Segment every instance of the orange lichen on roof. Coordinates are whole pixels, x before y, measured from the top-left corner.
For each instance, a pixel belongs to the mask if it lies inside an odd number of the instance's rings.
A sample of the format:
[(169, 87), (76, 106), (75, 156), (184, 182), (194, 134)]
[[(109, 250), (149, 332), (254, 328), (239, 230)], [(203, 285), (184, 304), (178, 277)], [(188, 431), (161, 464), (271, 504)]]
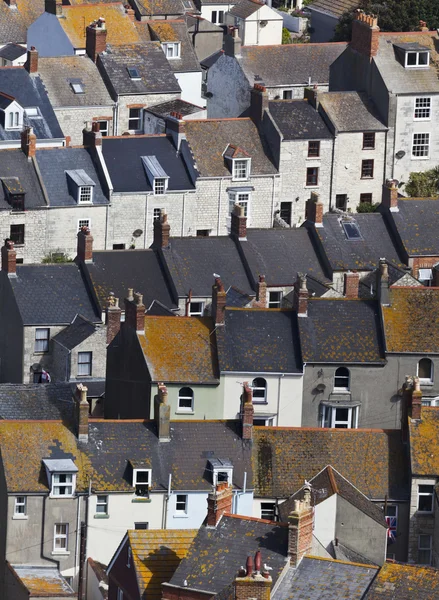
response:
[(409, 428), (410, 434), (410, 446), (411, 468), (413, 475), (429, 475), (436, 476), (439, 471), (439, 407), (422, 407), (421, 416), (421, 420), (410, 420)]
[(150, 28), (156, 35), (158, 39), (162, 42), (174, 42), (179, 41), (179, 36), (177, 31), (173, 28), (172, 24), (167, 21), (161, 21), (157, 20), (149, 23)]
[(20, 577), (21, 580), (30, 593), (30, 596), (40, 596), (47, 597), (60, 596), (67, 597), (74, 595), (70, 592), (66, 592), (66, 588), (65, 584), (61, 578), (57, 579), (49, 579), (42, 576), (38, 577), (32, 577)]
[(169, 582), (181, 561), (187, 555), (189, 548), (198, 532), (195, 528), (186, 530), (128, 530), (128, 537), (141, 596), (147, 588), (148, 600), (160, 600), (162, 594), (161, 583)]
[(439, 597), (439, 570), (432, 567), (425, 566), (394, 563), (385, 563), (381, 568), (374, 581), (372, 587), (367, 594), (368, 600), (386, 600), (389, 598), (431, 598), (431, 599)]
[(209, 318), (183, 317), (157, 317), (145, 316), (145, 334), (137, 334), (153, 381), (196, 383), (217, 383), (217, 373), (215, 343), (215, 339), (212, 335), (213, 329), (213, 321)]
[(383, 307), (383, 320), (387, 352), (409, 352), (422, 353), (439, 352), (439, 288), (407, 287), (391, 288), (390, 295), (390, 306)]
[(45, 9), (45, 0), (16, 0), (16, 4), (19, 12), (23, 19), (27, 27), (28, 27), (38, 18), (44, 13)]
[(138, 32), (133, 23), (126, 14), (121, 4), (111, 4), (105, 5), (99, 4), (86, 4), (88, 5), (63, 6), (63, 18), (59, 19), (59, 22), (75, 48), (85, 48), (86, 40), (85, 30), (88, 25), (101, 17), (105, 19), (107, 31), (107, 44), (120, 45), (128, 43), (140, 42)]

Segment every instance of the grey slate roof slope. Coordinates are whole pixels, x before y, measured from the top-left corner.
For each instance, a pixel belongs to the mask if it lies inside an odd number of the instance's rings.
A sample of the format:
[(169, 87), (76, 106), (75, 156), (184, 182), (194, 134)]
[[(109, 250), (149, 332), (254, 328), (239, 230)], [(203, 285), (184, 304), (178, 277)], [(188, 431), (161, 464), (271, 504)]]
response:
[(235, 286), (245, 293), (251, 294), (252, 290), (235, 244), (231, 238), (226, 236), (212, 237), (171, 238), (169, 248), (162, 248), (162, 254), (178, 297), (186, 297), (191, 289), (193, 297), (210, 297), (212, 293), (212, 288), (214, 281), (213, 273), (219, 273), (226, 289), (231, 286)]
[(78, 314), (76, 315), (71, 324), (56, 335), (52, 339), (67, 349), (71, 350), (87, 339), (89, 337), (96, 331), (95, 325), (85, 318)]
[(6, 44), (10, 42), (25, 43), (27, 38), (27, 27), (22, 15), (18, 10), (10, 7), (4, 1), (0, 3), (0, 44)]
[(378, 115), (377, 109), (371, 100), (367, 98), (366, 94), (353, 91), (348, 92), (328, 92), (319, 94), (319, 99), (320, 105), (329, 117), (338, 132), (381, 131), (386, 131), (387, 127), (383, 124)]
[[(164, 54), (159, 42), (145, 42), (140, 44), (129, 44), (122, 46), (107, 48), (107, 52), (99, 55), (98, 66), (110, 91), (115, 99), (117, 95), (156, 94), (179, 93), (181, 89), (170, 65)], [(131, 79), (128, 72), (127, 67), (133, 67), (137, 69), (141, 79)]]
[[(29, 162), (25, 154), (19, 149), (9, 149), (0, 151), (0, 181), (2, 177), (17, 177), (26, 194), (25, 197), (25, 209), (46, 206), (46, 202), (42, 192), (38, 178), (36, 174), (33, 162)], [(0, 184), (0, 210), (11, 210), (11, 206), (7, 201), (5, 197), (3, 185)]]
[(308, 363), (384, 363), (383, 336), (378, 303), (370, 300), (326, 299), (321, 298), (308, 300), (308, 316), (299, 319), (299, 327), (303, 362)]
[(127, 295), (128, 289), (133, 287), (143, 295), (144, 304), (148, 309), (155, 299), (170, 309), (176, 309), (176, 304), (173, 298), (157, 255), (153, 250), (112, 250), (110, 251), (93, 251), (93, 262), (82, 264), (81, 267), (93, 291), (102, 312), (106, 307), (109, 295), (113, 292), (120, 302), (120, 308), (124, 309), (124, 299)]
[(351, 11), (358, 7), (360, 3), (359, 0), (316, 0), (308, 7), (312, 10), (314, 10), (328, 14), (336, 18), (340, 18), (344, 12)]
[[(38, 107), (42, 117), (29, 117), (25, 114), (23, 119), (24, 125), (33, 127), (37, 139), (59, 139), (64, 137), (63, 133), (60, 127), (41, 78), (37, 75), (31, 75), (22, 67), (0, 67), (0, 91), (13, 97), (23, 108)], [(0, 123), (0, 139), (7, 140), (20, 140), (20, 130), (6, 130)]]
[[(39, 58), (38, 65), (38, 72), (44, 84), (53, 107), (108, 106), (112, 106), (113, 102), (94, 62), (87, 56), (74, 56)], [(74, 93), (71, 83), (82, 83), (84, 93)]]
[[(335, 469), (329, 465), (312, 478), (308, 480), (314, 489), (323, 490), (323, 492), (318, 494), (315, 499), (315, 505), (317, 505), (333, 495), (338, 494), (352, 505), (384, 527), (387, 527), (384, 514), (380, 507), (372, 502)], [(294, 508), (294, 499), (304, 500), (304, 486), (301, 489), (296, 492), (286, 501), (279, 506), (280, 517), (282, 521), (288, 522), (288, 516)]]
[(152, 192), (152, 186), (146, 174), (141, 158), (143, 156), (155, 156), (169, 177), (168, 192), (195, 189), (181, 154), (177, 154), (170, 137), (163, 135), (128, 136), (117, 138), (104, 138), (102, 144), (103, 154), (113, 187), (114, 192)]
[(0, 384), (0, 419), (19, 420), (66, 420), (71, 422), (73, 418), (73, 410), (74, 404), (71, 385), (68, 383), (52, 383), (48, 384)]
[(134, 9), (140, 17), (149, 17), (163, 15), (182, 15), (185, 11), (181, 0), (133, 0), (132, 3)]
[(16, 60), (18, 58), (26, 54), (27, 50), (22, 46), (18, 44), (14, 43), (8, 43), (0, 49), (0, 57), (10, 61)]
[[(389, 282), (391, 286), (396, 284), (403, 287), (407, 286), (412, 287), (421, 286), (422, 284), (410, 274), (410, 267), (402, 268), (396, 267), (392, 262), (387, 261), (388, 266)], [(359, 297), (364, 299), (376, 297), (377, 283), (377, 274), (378, 269), (371, 271), (359, 281)]]
[(100, 322), (100, 318), (96, 315), (94, 306), (90, 298), (78, 267), (71, 263), (53, 265), (17, 265), (17, 277), (9, 279), (24, 325), (69, 325), (78, 313), (95, 323)]
[[(153, 20), (148, 24), (152, 34), (152, 39), (157, 39), (161, 42), (174, 41), (180, 41), (180, 58), (175, 58), (168, 61), (170, 66), (174, 72), (196, 72), (201, 71), (200, 65), (188, 33), (186, 22), (183, 20), (166, 20), (165, 22), (161, 20)], [(166, 32), (162, 34), (164, 23), (166, 28)]]
[(309, 85), (309, 78), (312, 84), (320, 84), (329, 83), (329, 70), (330, 66), (346, 48), (346, 43), (303, 44), (299, 44), (264, 46), (242, 46), (242, 57), (238, 60), (252, 88), (255, 82), (268, 87), (286, 85), (297, 85), (304, 86)]
[(240, 0), (230, 9), (229, 13), (235, 17), (245, 19), (252, 15), (264, 5), (264, 3), (257, 0)]
[[(355, 214), (355, 216), (343, 218), (336, 214), (326, 214), (323, 218), (323, 227), (315, 228), (313, 224), (306, 222), (304, 226), (311, 229), (314, 238), (319, 244), (323, 255), (321, 258), (326, 258), (330, 267), (334, 271), (355, 270), (364, 271), (376, 269), (380, 258), (384, 258), (398, 265), (402, 265), (401, 261), (383, 217), (380, 213)], [(348, 239), (342, 225), (343, 221), (356, 223), (362, 238), (353, 240)]]
[(314, 109), (306, 100), (280, 100), (269, 102), (269, 111), (282, 134), (284, 140), (307, 139), (319, 140), (322, 139), (330, 139), (333, 137), (319, 112)]
[(200, 61), (200, 64), (207, 69), (208, 69), (214, 64), (215, 64), (222, 54), (224, 54), (224, 50), (220, 49), (207, 57)]
[(299, 599), (316, 600), (340, 600), (345, 598), (351, 600), (361, 600), (376, 576), (378, 571), (378, 567), (343, 562), (312, 557), (304, 557), (295, 571), (292, 577), (281, 583), (273, 596), (273, 600), (295, 600)]
[(325, 269), (321, 263), (312, 242), (312, 237), (305, 228), (277, 228), (273, 229), (247, 229), (247, 241), (240, 242), (239, 247), (248, 265), (252, 280), (251, 285), (255, 286), (260, 274), (265, 275), (267, 286), (284, 286), (294, 284), (297, 278), (297, 273), (306, 273), (323, 282), (329, 282)]
[(217, 348), (220, 371), (224, 372), (275, 373), (302, 373), (302, 365), (299, 344), (299, 339), (296, 312), (277, 309), (226, 309), (225, 314), (225, 325), (216, 329)]
[(65, 171), (84, 170), (94, 183), (93, 190), (92, 205), (105, 205), (109, 202), (102, 188), (99, 175), (94, 166), (89, 149), (78, 147), (69, 147), (65, 148), (55, 148), (36, 150), (36, 159), (47, 194), (50, 206), (61, 206), (65, 207), (78, 205), (73, 186), (69, 186), (69, 181)]
[[(439, 55), (437, 49), (439, 37), (437, 31), (433, 32), (387, 33), (380, 34), (378, 51), (374, 61), (388, 90), (396, 94), (439, 92), (439, 82), (438, 73)], [(430, 50), (431, 55), (429, 68), (405, 68), (398, 59), (395, 45), (416, 43)]]
[(240, 567), (249, 555), (254, 555), (257, 550), (261, 551), (262, 561), (272, 567), (270, 573), (275, 584), (286, 563), (288, 547), (288, 529), (286, 525), (233, 515), (225, 514), (215, 528), (201, 527), (190, 548), (187, 555), (181, 562), (169, 583), (183, 588), (185, 579), (189, 588), (202, 590), (218, 595), (232, 584)]
[(180, 99), (172, 100), (148, 107), (146, 110), (151, 113), (157, 116), (162, 117), (168, 117), (171, 112), (175, 112), (179, 113), (184, 117), (198, 112), (204, 109), (203, 108), (190, 103)]

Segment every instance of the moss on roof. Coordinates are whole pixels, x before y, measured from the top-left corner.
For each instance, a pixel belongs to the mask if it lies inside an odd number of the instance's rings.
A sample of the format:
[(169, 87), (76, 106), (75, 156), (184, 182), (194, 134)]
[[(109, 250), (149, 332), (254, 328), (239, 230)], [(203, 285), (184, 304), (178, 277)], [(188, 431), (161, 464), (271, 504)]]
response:
[(170, 22), (166, 21), (153, 21), (149, 23), (150, 29), (155, 33), (160, 42), (172, 42), (179, 41), (179, 37), (177, 32)]
[(436, 476), (439, 472), (439, 407), (422, 407), (422, 418), (416, 421), (410, 420), (409, 428), (410, 434), (410, 445), (411, 467), (413, 475), (429, 475)]
[(426, 566), (391, 563), (384, 563), (373, 583), (371, 588), (367, 594), (367, 600), (409, 600), (415, 599), (420, 600), (432, 600), (439, 597), (439, 570)]

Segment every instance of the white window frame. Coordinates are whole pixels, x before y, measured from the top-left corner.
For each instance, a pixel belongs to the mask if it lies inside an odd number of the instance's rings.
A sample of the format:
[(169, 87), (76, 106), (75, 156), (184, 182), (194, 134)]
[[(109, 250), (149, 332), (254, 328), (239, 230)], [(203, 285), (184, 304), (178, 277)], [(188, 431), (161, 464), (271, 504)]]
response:
[(108, 516), (108, 502), (109, 496), (105, 494), (97, 494), (96, 499), (96, 515), (99, 515)]
[[(420, 384), (428, 384), (433, 384), (434, 380), (434, 364), (432, 360), (428, 357), (424, 357), (418, 361), (417, 366), (417, 375), (419, 378)], [(421, 361), (422, 360), (428, 360), (430, 361), (431, 369), (431, 377), (429, 378), (423, 378), (419, 377), (419, 365)]]
[[(428, 96), (423, 96), (414, 98), (414, 121), (431, 121), (432, 103), (432, 98)], [(417, 116), (417, 110), (419, 114), (423, 115), (427, 114), (427, 116)]]
[[(186, 516), (188, 511), (188, 495), (186, 494), (178, 494), (177, 492), (176, 496), (175, 507), (175, 512), (177, 516)], [(184, 508), (178, 507), (184, 504)], [(184, 498), (184, 500), (181, 499)]]
[(255, 421), (264, 421), (264, 422), (263, 426), (267, 427), (271, 427), (274, 426), (274, 417), (268, 417), (260, 416), (256, 413), (255, 415), (254, 413), (253, 425), (256, 426), (262, 426), (256, 424)]
[[(94, 122), (99, 123), (100, 127), (100, 129), (99, 129), (102, 136), (105, 137), (109, 135), (109, 130), (110, 124), (109, 120), (103, 119), (101, 119)], [(105, 128), (103, 128), (102, 129), (101, 124), (104, 123), (106, 124)]]
[[(34, 353), (48, 353), (50, 349), (50, 328), (36, 328), (35, 333), (35, 340)], [(37, 338), (39, 332), (46, 332), (46, 337)], [(41, 350), (39, 345), (38, 347), (38, 342), (46, 342), (43, 344), (41, 344)]]
[(155, 221), (159, 221), (161, 217), (161, 213), (162, 209), (160, 208), (155, 207), (154, 209), (153, 207), (153, 224)]
[(229, 192), (229, 213), (232, 214), (235, 204), (238, 204), (244, 208), (244, 216), (249, 220), (250, 216), (251, 196), (251, 192), (243, 192), (235, 191), (233, 192)]
[[(335, 370), (334, 375), (334, 385), (333, 390), (336, 392), (349, 392), (350, 390), (351, 378), (350, 370), (346, 367), (339, 367)], [(346, 379), (346, 375), (337, 375), (337, 371), (339, 371), (339, 369), (346, 369), (348, 373), (347, 377), (348, 381), (347, 386), (336, 386), (336, 379), (342, 379), (340, 378)]]
[[(89, 351), (82, 351), (78, 352), (77, 363), (77, 373), (78, 377), (92, 377), (93, 361), (93, 352)], [(81, 361), (80, 363), (80, 357), (84, 357), (85, 355), (89, 355), (89, 360), (85, 362)], [(89, 367), (86, 372), (82, 372), (82, 368), (86, 365)]]
[(89, 230), (91, 227), (91, 219), (78, 219), (78, 233), (82, 228), (83, 226), (87, 227)]
[[(183, 412), (190, 413), (194, 412), (194, 393), (193, 389), (188, 386), (183, 386), (185, 387), (180, 388), (178, 395), (178, 407), (177, 412)], [(191, 400), (191, 406), (189, 407), (180, 406), (180, 401), (182, 400)], [(192, 394), (191, 396), (187, 395), (182, 395), (182, 390), (187, 390), (187, 389), (191, 390)]]
[[(143, 118), (142, 117), (143, 113), (141, 108), (129, 108), (128, 117), (128, 130), (131, 131), (136, 132), (141, 131), (142, 127)], [(131, 115), (131, 111), (138, 111), (138, 115), (139, 116), (135, 117), (129, 116)], [(135, 121), (138, 126), (139, 127), (132, 127), (132, 125)]]
[(167, 59), (170, 60), (179, 59), (181, 55), (181, 46), (180, 42), (166, 42), (162, 44), (162, 46), (163, 50)]
[[(417, 492), (417, 512), (423, 514), (432, 514), (434, 511), (434, 483), (418, 483)], [(421, 497), (430, 497), (431, 501), (431, 510), (421, 510), (419, 507)], [(420, 490), (421, 487), (427, 487), (425, 486), (431, 487), (431, 492), (421, 491)]]
[[(67, 553), (68, 551), (69, 523), (56, 523), (54, 526), (53, 552), (54, 553)], [(64, 529), (66, 533), (60, 533), (56, 528)], [(57, 546), (58, 541), (64, 545)]]
[(89, 185), (84, 185), (82, 186), (78, 186), (78, 194), (77, 198), (78, 204), (84, 205), (85, 204), (91, 204), (93, 200), (93, 186)]
[[(420, 51), (407, 51), (405, 54), (405, 68), (429, 68), (430, 64), (430, 52), (427, 50), (424, 50)], [(427, 54), (428, 58), (427, 63), (425, 64), (420, 64), (419, 62), (419, 58), (420, 54)], [(409, 55), (413, 55), (414, 53), (416, 56), (416, 63), (412, 65), (408, 65), (408, 59)]]
[[(76, 480), (76, 474), (72, 472), (56, 472), (51, 474), (51, 497), (63, 498), (66, 497), (71, 497), (75, 494)], [(70, 489), (70, 493), (60, 493), (61, 490), (67, 491), (66, 490)], [(66, 477), (65, 481), (60, 481), (61, 477)]]
[(15, 110), (11, 110), (6, 112), (5, 117), (5, 124), (8, 123), (5, 127), (5, 130), (15, 130), (20, 129), (23, 125), (23, 115), (22, 111)]
[(20, 496), (15, 496), (14, 503), (14, 512), (13, 519), (27, 519), (27, 496), (23, 495), (18, 495)]
[[(264, 520), (275, 521), (276, 519), (276, 502), (269, 502), (265, 501), (267, 502), (261, 502), (260, 507), (260, 518)], [(272, 519), (271, 517), (270, 519), (268, 514), (264, 514), (264, 511), (266, 511), (272, 515)], [(267, 507), (263, 508), (264, 503), (266, 505), (270, 505), (270, 508)]]
[(168, 187), (168, 181), (169, 181), (167, 177), (156, 177), (158, 178), (154, 178), (153, 185), (153, 191), (154, 195), (165, 195), (167, 191)]
[[(218, 477), (219, 473), (226, 473), (227, 475), (227, 482), (230, 486), (232, 484), (233, 476), (233, 468), (229, 467), (225, 467), (223, 466), (221, 467), (217, 467), (213, 469), (213, 484), (215, 487), (218, 483)], [(221, 483), (225, 481), (220, 482)]]
[[(124, 594), (122, 589), (118, 587), (117, 590), (117, 600), (124, 600)], [(129, 569), (129, 564), (128, 567)]]
[[(330, 420), (329, 428), (358, 429), (358, 412), (359, 414), (358, 406), (353, 407), (337, 406), (323, 406), (322, 415), (321, 426), (325, 428), (325, 423)], [(347, 420), (342, 420), (337, 418), (337, 410), (348, 410), (348, 416)], [(328, 419), (326, 415), (327, 411), (331, 411), (329, 419)], [(346, 427), (336, 427), (339, 425), (346, 425)]]
[[(282, 308), (283, 292), (282, 290), (269, 290), (268, 295), (269, 293), (268, 300), (268, 308)], [(272, 294), (279, 294), (279, 300), (273, 300), (272, 298)]]
[[(152, 469), (140, 468), (136, 468), (138, 469), (133, 469), (133, 479), (132, 484), (135, 489), (136, 496), (145, 497), (149, 496), (149, 491), (151, 486), (152, 476)], [(144, 495), (145, 494), (138, 494), (137, 486), (148, 487), (148, 494)], [(148, 482), (138, 480), (139, 473), (148, 473)]]
[[(432, 561), (432, 535), (428, 534), (419, 534), (418, 539), (418, 564), (431, 565)], [(428, 562), (421, 562), (419, 558), (419, 553), (422, 552), (429, 552), (430, 558)], [(421, 546), (421, 539), (424, 538), (428, 538), (429, 540), (429, 545), (427, 546)]]
[[(411, 153), (412, 159), (417, 160), (428, 160), (430, 157), (430, 152), (431, 136), (429, 132), (414, 132), (412, 138), (412, 146)], [(418, 136), (426, 136), (424, 141), (415, 143), (415, 139)], [(423, 154), (417, 155), (415, 153), (415, 148), (417, 148), (419, 152), (424, 152), (426, 148), (427, 154)]]
[[(205, 305), (204, 301), (202, 301), (194, 300), (189, 303), (189, 310), (188, 312), (189, 316), (203, 316), (204, 314)], [(194, 304), (200, 305), (200, 309), (192, 309), (192, 305), (196, 305)]]
[[(263, 377), (257, 377), (253, 379), (252, 383), (253, 399), (253, 403), (256, 404), (267, 404), (267, 380)], [(257, 380), (261, 380), (265, 382), (265, 386), (257, 386), (256, 387), (255, 382), (259, 383), (258, 382)], [(255, 396), (255, 391), (262, 391), (264, 392), (263, 396)]]
[(245, 181), (250, 178), (251, 162), (251, 158), (236, 158), (232, 160), (232, 179), (235, 181)]

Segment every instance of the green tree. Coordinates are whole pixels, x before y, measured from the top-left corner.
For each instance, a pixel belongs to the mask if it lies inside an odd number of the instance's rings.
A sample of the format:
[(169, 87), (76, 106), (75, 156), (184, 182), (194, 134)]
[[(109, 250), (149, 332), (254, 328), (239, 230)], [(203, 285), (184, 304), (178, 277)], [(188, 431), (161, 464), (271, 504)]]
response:
[(358, 205), (357, 209), (357, 213), (374, 213), (379, 205), (378, 203), (372, 204), (374, 203), (363, 202)]
[(408, 196), (415, 197), (433, 197), (438, 196), (439, 184), (439, 167), (423, 172), (415, 172), (411, 173), (407, 185), (406, 183), (405, 191)]
[(283, 26), (282, 33), (282, 44), (291, 44), (292, 42), (290, 34), (288, 30), (284, 27)]

